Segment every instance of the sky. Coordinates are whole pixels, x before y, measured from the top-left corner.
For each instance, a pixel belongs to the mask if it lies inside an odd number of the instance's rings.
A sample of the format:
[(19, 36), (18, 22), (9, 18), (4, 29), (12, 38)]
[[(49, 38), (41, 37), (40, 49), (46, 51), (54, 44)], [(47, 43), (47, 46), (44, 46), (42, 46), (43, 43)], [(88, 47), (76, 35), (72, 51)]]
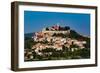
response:
[(61, 26), (69, 26), (70, 28), (70, 29), (74, 30), (79, 33), (83, 35), (90, 36), (90, 14), (76, 13), (68, 13), (54, 12), (46, 12), (32, 11), (24, 11), (24, 33), (29, 33), (41, 31), (43, 28), (52, 26), (58, 24)]

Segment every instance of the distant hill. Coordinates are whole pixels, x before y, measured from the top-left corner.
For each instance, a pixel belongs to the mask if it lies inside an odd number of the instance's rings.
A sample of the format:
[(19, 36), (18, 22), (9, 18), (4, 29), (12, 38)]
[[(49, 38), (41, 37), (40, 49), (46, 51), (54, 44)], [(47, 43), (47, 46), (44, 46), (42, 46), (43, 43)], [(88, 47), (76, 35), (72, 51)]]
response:
[(24, 37), (27, 38), (33, 38), (31, 37), (35, 35), (34, 31), (33, 33), (28, 33), (24, 34)]
[(90, 37), (87, 37), (83, 35), (81, 35), (74, 30), (70, 30), (70, 34), (69, 37), (72, 38), (79, 40), (81, 40), (90, 41)]

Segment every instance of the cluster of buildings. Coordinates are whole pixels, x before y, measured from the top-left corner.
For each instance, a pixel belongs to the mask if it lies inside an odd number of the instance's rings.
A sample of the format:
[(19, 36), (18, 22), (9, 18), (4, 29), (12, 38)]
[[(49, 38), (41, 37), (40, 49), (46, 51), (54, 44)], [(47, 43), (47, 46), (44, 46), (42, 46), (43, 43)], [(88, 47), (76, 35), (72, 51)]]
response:
[[(61, 28), (62, 27), (55, 25), (57, 26), (52, 26), (52, 27), (47, 29), (45, 28), (41, 31), (40, 32), (36, 32), (34, 36), (32, 37), (35, 42), (39, 42), (37, 44), (33, 45), (31, 49), (34, 50), (35, 50), (35, 51), (38, 55), (42, 55), (44, 54), (40, 51), (44, 49), (52, 48), (58, 51), (59, 49), (59, 51), (62, 50), (63, 50), (63, 46), (68, 47), (65, 49), (69, 49), (67, 50), (72, 51), (85, 48), (84, 44), (86, 44), (86, 41), (81, 41), (67, 37), (55, 36), (52, 35), (56, 34), (60, 34), (61, 33), (65, 35), (70, 34), (70, 29), (65, 30), (64, 28), (64, 30), (60, 30)], [(71, 47), (71, 45), (75, 45), (78, 47)], [(29, 52), (29, 54), (33, 54), (31, 52), (33, 51)], [(42, 43), (42, 42), (46, 42), (47, 43)], [(50, 54), (52, 54), (51, 52)]]
[[(38, 54), (40, 50), (48, 48), (52, 48), (58, 50), (63, 50), (63, 46), (68, 47), (66, 48), (70, 48), (71, 45), (77, 45), (78, 47), (79, 48), (75, 47), (74, 47), (70, 50), (72, 51), (76, 50), (80, 48), (81, 49), (85, 48), (84, 45), (85, 43), (86, 45), (86, 41), (81, 41), (74, 39), (66, 37), (64, 38), (60, 36), (52, 36), (55, 34), (60, 34), (61, 33), (65, 35), (70, 34), (70, 29), (66, 30), (67, 31), (63, 30), (64, 31), (59, 30), (59, 27), (61, 26), (59, 26), (55, 25), (57, 26), (53, 26), (50, 28), (54, 28), (52, 29), (57, 31), (47, 30), (43, 30), (39, 32), (36, 32), (34, 36), (33, 35), (33, 39), (35, 42), (39, 42), (35, 45), (33, 45), (32, 49), (36, 49), (35, 50)], [(42, 43), (40, 42), (45, 42), (45, 41), (48, 43)]]
[(55, 25), (51, 27), (47, 27), (42, 30), (46, 30), (49, 31), (47, 30), (52, 31), (60, 31), (58, 30), (63, 31), (65, 31), (70, 29), (71, 28), (67, 26), (63, 27), (62, 27), (57, 24), (58, 25)]

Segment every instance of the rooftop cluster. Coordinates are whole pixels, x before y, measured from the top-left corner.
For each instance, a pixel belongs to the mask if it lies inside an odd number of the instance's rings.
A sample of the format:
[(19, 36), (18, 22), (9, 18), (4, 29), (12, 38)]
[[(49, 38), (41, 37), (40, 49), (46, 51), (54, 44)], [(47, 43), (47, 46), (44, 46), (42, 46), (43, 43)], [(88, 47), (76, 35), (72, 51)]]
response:
[(45, 30), (49, 31), (47, 30), (52, 31), (56, 31), (54, 30), (59, 31), (63, 31), (70, 30), (70, 27), (67, 26), (63, 27), (59, 26), (61, 25), (55, 25), (51, 27), (47, 27), (43, 29)]
[[(69, 55), (68, 52), (72, 52), (86, 48), (90, 48), (85, 45), (87, 45), (87, 41), (85, 40), (78, 40), (74, 38), (69, 37), (71, 33), (70, 32), (70, 27), (67, 26), (63, 27), (62, 27), (58, 25), (54, 25), (56, 26), (48, 27), (44, 28), (42, 31), (38, 32), (35, 33), (33, 37), (32, 35), (32, 44), (31, 48), (26, 47), (25, 52), (25, 58), (26, 62), (28, 60), (38, 60), (43, 59), (41, 60), (50, 59), (58, 59), (59, 57), (58, 57), (60, 53), (60, 57), (61, 55), (60, 59), (65, 59), (69, 58), (68, 55)], [(79, 55), (77, 55), (77, 58), (81, 58), (81, 56)], [(67, 57), (65, 56), (66, 54), (67, 56)], [(29, 51), (30, 50), (32, 51)]]

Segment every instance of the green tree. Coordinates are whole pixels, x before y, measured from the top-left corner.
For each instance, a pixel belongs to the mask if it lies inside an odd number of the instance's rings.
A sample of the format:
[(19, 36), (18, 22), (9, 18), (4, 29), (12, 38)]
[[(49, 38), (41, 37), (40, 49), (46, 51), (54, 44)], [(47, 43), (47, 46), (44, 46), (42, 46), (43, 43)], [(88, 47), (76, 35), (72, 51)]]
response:
[(70, 27), (69, 26), (65, 26), (64, 29), (66, 30), (70, 30)]
[(46, 26), (46, 30), (49, 30), (48, 26), (47, 28)]
[(81, 57), (84, 58), (89, 58), (90, 56), (90, 49), (85, 48), (81, 50), (80, 53)]

